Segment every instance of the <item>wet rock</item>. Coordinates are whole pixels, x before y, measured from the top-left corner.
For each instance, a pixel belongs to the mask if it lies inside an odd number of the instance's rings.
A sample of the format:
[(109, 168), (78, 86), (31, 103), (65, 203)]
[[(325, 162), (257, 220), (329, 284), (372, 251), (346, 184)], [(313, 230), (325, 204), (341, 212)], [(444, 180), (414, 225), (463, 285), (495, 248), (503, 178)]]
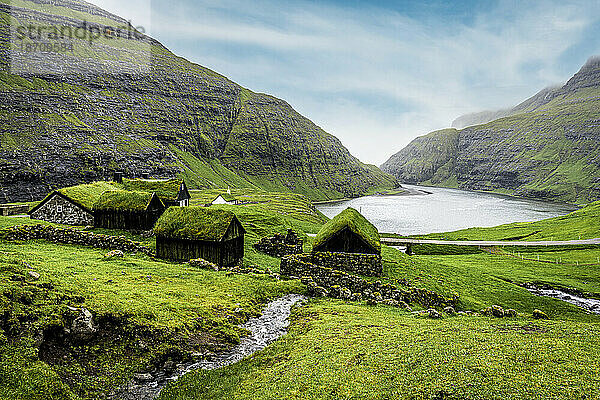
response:
[(149, 382), (153, 380), (153, 376), (149, 373), (137, 373), (133, 375), (133, 379), (139, 382)]
[(548, 315), (544, 312), (538, 309), (535, 309), (533, 312), (533, 317), (536, 319), (549, 319)]

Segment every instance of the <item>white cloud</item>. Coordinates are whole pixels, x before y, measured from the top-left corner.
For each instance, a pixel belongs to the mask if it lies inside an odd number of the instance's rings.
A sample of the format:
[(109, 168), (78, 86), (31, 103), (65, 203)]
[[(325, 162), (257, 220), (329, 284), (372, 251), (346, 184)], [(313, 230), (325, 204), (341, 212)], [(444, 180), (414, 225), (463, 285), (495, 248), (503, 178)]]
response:
[[(302, 113), (339, 138), (360, 160), (379, 164), (414, 138), (433, 129), (449, 126), (453, 119), (463, 113), (513, 105), (546, 86), (568, 79), (557, 65), (558, 59), (572, 46), (583, 39), (584, 29), (599, 20), (600, 6), (595, 2), (526, 2), (500, 1), (497, 7), (480, 14), (469, 25), (453, 20), (419, 21), (398, 13), (374, 7), (358, 10), (305, 2), (282, 4), (273, 0), (240, 1), (236, 0), (175, 3), (166, 7), (154, 3), (153, 31), (157, 39), (170, 41), (178, 54), (213, 69), (254, 90), (263, 91), (284, 98)], [(195, 41), (203, 44), (207, 53), (196, 53), (192, 48)], [(135, 7), (126, 6), (125, 12), (135, 12)], [(117, 3), (117, 0), (103, 0), (98, 3)], [(238, 45), (241, 52), (232, 51)]]

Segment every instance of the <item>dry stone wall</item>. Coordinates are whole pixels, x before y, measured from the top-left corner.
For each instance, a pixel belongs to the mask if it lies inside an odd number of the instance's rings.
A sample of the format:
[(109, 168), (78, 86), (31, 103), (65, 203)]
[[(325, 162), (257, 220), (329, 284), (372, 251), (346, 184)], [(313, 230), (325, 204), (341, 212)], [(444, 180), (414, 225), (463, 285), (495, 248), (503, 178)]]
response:
[(88, 246), (98, 248), (116, 250), (132, 253), (143, 253), (149, 255), (153, 255), (153, 250), (134, 241), (132, 241), (121, 236), (113, 236), (78, 230), (71, 228), (60, 228), (44, 225), (20, 225), (7, 228), (0, 232), (0, 238), (7, 240), (44, 240), (55, 243), (70, 244)]
[(383, 283), (379, 281), (372, 282), (358, 276), (313, 262), (320, 262), (328, 258), (311, 258), (312, 254), (302, 254), (300, 255), (293, 255), (282, 258), (280, 270), (281, 274), (300, 278), (307, 286), (310, 295), (322, 297), (326, 296), (348, 300), (367, 300), (368, 302), (383, 303), (390, 305), (407, 307), (407, 303), (417, 303), (425, 307), (434, 307), (455, 306), (458, 300), (458, 295), (447, 298), (435, 292), (407, 285), (400, 288), (390, 283)]

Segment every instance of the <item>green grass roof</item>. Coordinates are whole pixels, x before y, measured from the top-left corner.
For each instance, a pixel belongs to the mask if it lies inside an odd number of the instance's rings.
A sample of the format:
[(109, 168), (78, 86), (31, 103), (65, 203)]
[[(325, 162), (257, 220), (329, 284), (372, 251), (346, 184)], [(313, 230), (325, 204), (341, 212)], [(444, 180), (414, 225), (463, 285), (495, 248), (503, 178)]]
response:
[(154, 192), (163, 201), (175, 201), (177, 200), (180, 188), (183, 183), (183, 179), (172, 178), (174, 179), (162, 180), (129, 179), (123, 179), (122, 187), (126, 190), (133, 191), (148, 192), (150, 193)]
[[(223, 194), (219, 194), (224, 200), (228, 202), (232, 202), (236, 200), (235, 196), (234, 196), (231, 194), (225, 193), (221, 193)], [(217, 197), (218, 199), (218, 196)], [(216, 201), (216, 198), (215, 199)]]
[(104, 192), (117, 190), (113, 183), (100, 181), (88, 184), (84, 184), (60, 189), (56, 191), (68, 198), (75, 203), (89, 210), (92, 210), (95, 203)]
[(214, 209), (203, 207), (169, 207), (155, 225), (154, 231), (157, 236), (162, 236), (170, 238), (218, 241), (222, 239), (235, 216), (233, 212), (220, 209)]
[(131, 211), (143, 211), (147, 209), (154, 194), (153, 193), (134, 191), (127, 191), (119, 190), (117, 191), (108, 191), (102, 194), (94, 205), (94, 210), (108, 210)]
[(334, 235), (338, 232), (346, 228), (349, 228), (353, 232), (361, 237), (367, 243), (379, 251), (381, 250), (380, 237), (378, 231), (369, 221), (356, 210), (352, 208), (348, 208), (336, 216), (330, 221), (325, 224), (318, 233), (315, 239), (314, 244), (315, 247), (322, 245)]

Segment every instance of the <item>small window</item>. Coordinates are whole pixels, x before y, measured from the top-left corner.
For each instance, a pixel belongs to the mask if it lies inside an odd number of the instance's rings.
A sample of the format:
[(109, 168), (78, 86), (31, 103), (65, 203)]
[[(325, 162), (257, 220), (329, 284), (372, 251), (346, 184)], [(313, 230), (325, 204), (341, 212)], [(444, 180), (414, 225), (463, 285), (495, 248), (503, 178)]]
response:
[(62, 213), (63, 211), (63, 206), (61, 205), (57, 205), (56, 209), (57, 213)]

